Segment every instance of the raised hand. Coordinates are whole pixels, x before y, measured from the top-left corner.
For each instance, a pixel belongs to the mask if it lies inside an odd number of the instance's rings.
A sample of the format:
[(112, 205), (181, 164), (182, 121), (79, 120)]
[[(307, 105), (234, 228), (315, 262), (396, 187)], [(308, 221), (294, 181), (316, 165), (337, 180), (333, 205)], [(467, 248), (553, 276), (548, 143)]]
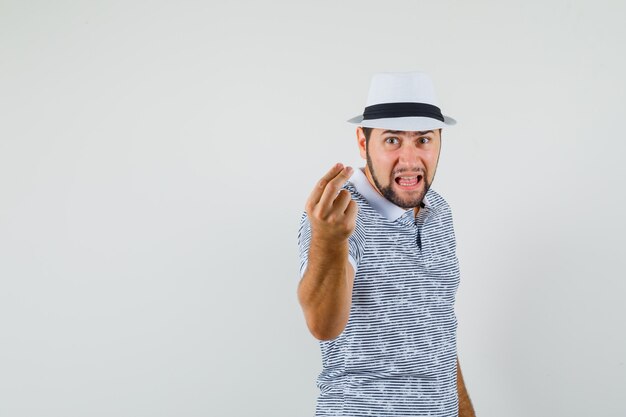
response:
[(307, 200), (305, 208), (311, 225), (312, 238), (329, 243), (344, 243), (354, 231), (358, 209), (358, 204), (352, 200), (349, 191), (340, 188), (349, 179), (353, 171), (352, 167), (344, 167), (340, 162), (331, 168), (321, 179), (315, 187)]

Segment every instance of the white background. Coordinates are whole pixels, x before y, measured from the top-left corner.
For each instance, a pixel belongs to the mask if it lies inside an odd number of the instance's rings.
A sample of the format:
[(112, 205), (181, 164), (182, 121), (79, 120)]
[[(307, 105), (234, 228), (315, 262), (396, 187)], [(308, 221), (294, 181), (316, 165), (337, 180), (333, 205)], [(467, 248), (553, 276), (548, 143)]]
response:
[(457, 298), (459, 356), (471, 398), (479, 416), (626, 416), (626, 344), (624, 180), (626, 81), (624, 1), (317, 1), (313, 2), (123, 1), (0, 1), (0, 416), (312, 416), (318, 391), (314, 382), (321, 368), (319, 346), (306, 327), (296, 296), (298, 278), (297, 227), (309, 190), (335, 161), (361, 167), (353, 126), (344, 121), (362, 111), (371, 75), (379, 71), (424, 70), (434, 78), (442, 110), (460, 123), (444, 131), (441, 158), (433, 186), (453, 207), (462, 279)]

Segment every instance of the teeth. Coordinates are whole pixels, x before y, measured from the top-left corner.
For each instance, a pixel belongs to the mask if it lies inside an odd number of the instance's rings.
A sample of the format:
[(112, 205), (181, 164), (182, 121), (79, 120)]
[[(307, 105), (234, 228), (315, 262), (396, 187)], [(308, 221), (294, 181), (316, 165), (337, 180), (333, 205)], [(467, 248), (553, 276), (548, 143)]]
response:
[(418, 180), (418, 177), (414, 177), (416, 176), (412, 177), (400, 177), (398, 178), (398, 182), (400, 185), (409, 186), (416, 184), (417, 184)]

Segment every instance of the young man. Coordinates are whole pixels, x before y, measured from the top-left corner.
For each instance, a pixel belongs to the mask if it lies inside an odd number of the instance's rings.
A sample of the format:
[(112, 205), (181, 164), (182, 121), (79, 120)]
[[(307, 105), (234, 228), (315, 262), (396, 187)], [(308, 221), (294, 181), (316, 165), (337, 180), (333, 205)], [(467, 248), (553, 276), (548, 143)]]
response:
[(315, 416), (403, 416), (475, 416), (463, 382), (456, 352), (456, 318), (454, 312), (454, 300), (460, 277), (450, 208), (442, 197), (430, 188), (435, 175), (441, 147), (441, 129), (457, 122), (442, 114), (437, 106), (432, 81), (425, 73), (378, 73), (373, 77), (364, 114), (348, 121), (357, 124), (357, 140), (361, 157), (367, 161), (366, 167), (354, 170), (341, 164), (334, 165), (312, 190), (302, 215), (299, 236), (301, 271), (298, 296), (310, 333), (320, 341), (323, 369), (317, 381), (320, 392)]

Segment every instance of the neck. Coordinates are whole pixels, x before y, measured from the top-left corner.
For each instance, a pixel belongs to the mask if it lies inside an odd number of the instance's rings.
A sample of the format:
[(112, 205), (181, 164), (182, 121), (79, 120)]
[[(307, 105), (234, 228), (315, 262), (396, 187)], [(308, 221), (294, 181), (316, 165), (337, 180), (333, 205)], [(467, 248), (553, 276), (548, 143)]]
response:
[(364, 170), (365, 172), (365, 174), (373, 189), (374, 188), (377, 192), (378, 194), (384, 197), (376, 185), (374, 181), (370, 171), (368, 165), (366, 165)]

